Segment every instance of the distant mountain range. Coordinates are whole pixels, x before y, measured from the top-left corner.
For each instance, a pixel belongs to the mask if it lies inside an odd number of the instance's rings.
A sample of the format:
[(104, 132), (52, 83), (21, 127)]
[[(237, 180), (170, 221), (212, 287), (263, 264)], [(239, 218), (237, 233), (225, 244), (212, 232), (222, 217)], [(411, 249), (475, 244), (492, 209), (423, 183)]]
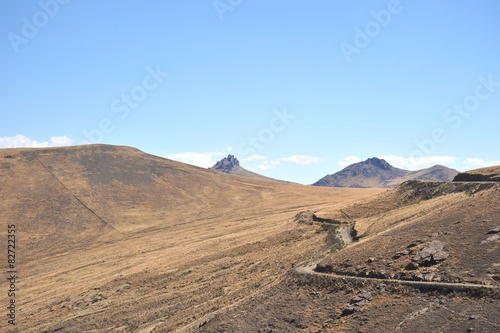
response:
[(340, 187), (363, 188), (390, 188), (395, 187), (408, 180), (452, 181), (459, 172), (456, 170), (448, 168), (444, 166), (438, 165), (425, 169), (416, 171), (412, 171), (401, 169), (394, 167), (381, 158), (370, 158), (365, 161), (353, 164), (334, 174), (327, 175), (312, 185), (315, 186)]
[(236, 175), (245, 177), (261, 179), (270, 180), (276, 180), (271, 178), (252, 172), (241, 167), (238, 159), (233, 155), (228, 155), (228, 156), (217, 162), (214, 166), (209, 169), (221, 172), (223, 173)]

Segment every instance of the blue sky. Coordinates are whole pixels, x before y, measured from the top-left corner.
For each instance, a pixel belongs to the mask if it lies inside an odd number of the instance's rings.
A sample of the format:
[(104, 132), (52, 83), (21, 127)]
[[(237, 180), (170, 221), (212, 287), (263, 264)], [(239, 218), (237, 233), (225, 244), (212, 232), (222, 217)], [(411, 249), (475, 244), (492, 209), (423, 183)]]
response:
[(223, 0), (143, 1), (41, 0), (41, 1), (0, 1), (0, 147), (69, 145), (89, 142), (133, 146), (150, 153), (206, 167), (230, 153), (236, 155), (244, 167), (268, 176), (308, 184), (351, 163), (375, 156), (384, 158), (393, 165), (413, 170), (441, 163), (462, 170), (500, 163), (497, 145), (500, 140), (500, 43), (498, 39), (500, 2), (491, 0), (465, 1), (305, 1)]

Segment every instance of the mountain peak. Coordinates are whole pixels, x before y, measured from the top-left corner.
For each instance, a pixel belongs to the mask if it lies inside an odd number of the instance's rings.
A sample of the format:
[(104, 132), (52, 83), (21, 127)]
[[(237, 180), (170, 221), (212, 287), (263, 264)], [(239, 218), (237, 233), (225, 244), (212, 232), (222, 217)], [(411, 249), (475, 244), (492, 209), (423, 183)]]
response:
[(235, 168), (240, 166), (239, 161), (235, 156), (231, 154), (216, 163), (211, 169), (213, 169), (226, 173), (231, 173)]
[(224, 173), (251, 178), (255, 178), (268, 180), (277, 181), (276, 180), (247, 170), (240, 166), (239, 160), (233, 155), (229, 155), (219, 161), (212, 167), (209, 169)]
[(349, 187), (394, 187), (405, 181), (414, 179), (421, 180), (451, 181), (458, 171), (441, 166), (436, 166), (427, 169), (415, 171), (405, 170), (394, 167), (383, 159), (373, 157), (361, 162), (350, 165), (335, 174), (325, 176), (313, 185), (318, 186)]
[(371, 165), (372, 165), (383, 170), (389, 170), (393, 168), (393, 166), (391, 165), (383, 159), (378, 159), (380, 158), (372, 157), (374, 158), (370, 158), (363, 162), (359, 162)]

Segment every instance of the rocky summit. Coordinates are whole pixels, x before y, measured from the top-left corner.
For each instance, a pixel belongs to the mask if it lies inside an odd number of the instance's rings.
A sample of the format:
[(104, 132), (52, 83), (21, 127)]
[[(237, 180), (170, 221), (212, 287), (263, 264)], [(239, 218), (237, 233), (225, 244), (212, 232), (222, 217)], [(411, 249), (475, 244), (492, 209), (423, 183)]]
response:
[(212, 169), (226, 173), (232, 173), (235, 169), (236, 168), (240, 166), (240, 162), (239, 161), (234, 155), (228, 155), (228, 156), (217, 162), (212, 168)]
[(277, 180), (267, 177), (266, 177), (248, 170), (240, 166), (239, 160), (233, 155), (229, 155), (217, 162), (214, 166), (209, 169), (214, 170), (218, 172), (250, 178), (255, 178), (260, 179), (271, 180), (275, 181)]

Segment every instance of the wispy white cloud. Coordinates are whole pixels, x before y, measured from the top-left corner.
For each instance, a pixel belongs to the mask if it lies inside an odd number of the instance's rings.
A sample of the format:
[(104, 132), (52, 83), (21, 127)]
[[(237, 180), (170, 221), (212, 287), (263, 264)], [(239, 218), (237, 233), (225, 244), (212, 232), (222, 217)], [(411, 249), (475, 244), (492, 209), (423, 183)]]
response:
[(11, 137), (0, 137), (0, 148), (10, 148), (33, 147), (48, 147), (65, 146), (69, 146), (74, 144), (73, 140), (67, 136), (53, 136), (47, 141), (40, 142), (32, 139), (24, 135), (18, 135)]
[(309, 165), (319, 163), (322, 159), (318, 157), (311, 156), (305, 155), (291, 155), (293, 156), (281, 158), (280, 160), (283, 161), (301, 165)]
[(457, 161), (457, 157), (451, 156), (429, 156), (412, 158), (408, 157), (399, 156), (391, 155), (381, 156), (380, 158), (384, 159), (390, 164), (396, 167), (409, 170), (417, 170), (426, 168), (431, 167), (435, 165), (444, 165), (450, 167)]
[(349, 165), (363, 161), (357, 156), (348, 156), (344, 158), (344, 160), (338, 162), (338, 165), (341, 167), (346, 167)]
[(468, 158), (463, 161), (466, 164), (476, 166), (481, 166), (485, 164), (485, 161), (481, 159), (475, 158)]
[(282, 163), (278, 160), (273, 160), (275, 161), (266, 161), (258, 165), (258, 168), (261, 170), (270, 170), (274, 169)]
[(467, 158), (463, 160), (463, 164), (468, 168), (480, 168), (500, 165), (500, 161), (485, 161), (481, 159), (477, 158)]
[(243, 161), (247, 162), (262, 161), (267, 159), (267, 157), (263, 155), (252, 155), (243, 159)]
[(171, 154), (165, 157), (169, 159), (197, 166), (205, 168), (209, 168), (216, 164), (219, 159), (223, 156), (227, 154), (223, 152), (204, 152), (200, 153), (192, 152), (185, 152), (183, 153)]
[(322, 159), (318, 157), (311, 156), (305, 155), (294, 155), (287, 157), (280, 158), (275, 160), (266, 160), (266, 156), (257, 155), (253, 155), (255, 156), (251, 157), (253, 161), (262, 160), (264, 161), (258, 165), (257, 168), (264, 171), (269, 170), (275, 169), (284, 162), (296, 164), (301, 165), (309, 165), (319, 163)]

